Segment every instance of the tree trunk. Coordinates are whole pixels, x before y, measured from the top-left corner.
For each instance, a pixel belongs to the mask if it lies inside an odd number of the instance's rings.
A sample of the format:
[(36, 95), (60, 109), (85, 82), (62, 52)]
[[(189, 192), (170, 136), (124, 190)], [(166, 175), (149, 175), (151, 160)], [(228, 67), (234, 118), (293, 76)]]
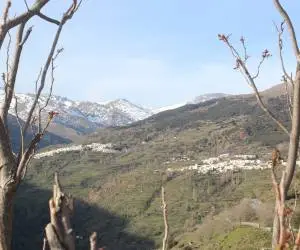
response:
[(296, 78), (294, 84), (293, 104), (292, 125), (290, 136), (290, 139), (288, 155), (288, 160), (286, 170), (287, 173), (284, 188), (286, 197), (287, 197), (287, 193), (288, 191), (294, 176), (295, 169), (298, 150), (299, 144), (300, 120), (300, 65), (298, 62), (297, 67), (296, 74)]
[[(286, 176), (284, 186), (285, 197), (287, 197), (288, 191), (292, 181), (295, 173), (296, 163), (298, 151), (299, 144), (300, 122), (300, 65), (298, 62), (296, 72), (296, 78), (294, 82), (293, 104), (292, 125), (290, 136), (288, 155), (287, 165), (286, 170)], [(279, 233), (280, 229), (279, 218), (275, 208), (275, 214), (273, 224), (272, 248), (272, 249), (276, 249), (276, 245), (278, 241)]]
[(273, 227), (272, 231), (273, 229), (272, 236), (272, 249), (276, 249), (279, 237), (279, 226), (280, 226), (279, 222), (279, 218), (276, 210), (276, 205), (275, 207), (275, 211), (273, 223)]
[[(10, 144), (6, 142), (8, 141), (6, 135), (3, 130), (0, 133), (0, 250), (11, 250), (12, 231), (13, 209), (13, 200), (16, 188), (15, 183), (13, 179), (13, 172), (16, 167), (15, 159), (10, 148)], [(4, 123), (0, 124), (0, 129), (3, 128), (3, 124)]]
[(13, 201), (14, 193), (10, 190), (2, 190), (1, 188), (0, 195), (0, 250), (11, 250), (12, 232), (13, 212)]

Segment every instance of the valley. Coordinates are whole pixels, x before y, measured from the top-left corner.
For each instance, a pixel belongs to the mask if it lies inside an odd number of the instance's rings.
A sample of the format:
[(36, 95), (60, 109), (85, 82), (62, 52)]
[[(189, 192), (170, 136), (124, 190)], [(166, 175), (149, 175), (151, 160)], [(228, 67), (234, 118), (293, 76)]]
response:
[[(76, 198), (76, 206), (74, 220), (78, 249), (85, 249), (91, 232), (96, 230), (99, 235), (99, 242), (108, 249), (134, 249), (147, 250), (160, 248), (164, 230), (160, 193), (161, 185), (165, 186), (170, 229), (170, 249), (237, 249), (239, 241), (244, 241), (249, 250), (267, 247), (270, 241), (270, 233), (261, 229), (240, 224), (240, 222), (259, 223), (263, 228), (272, 226), (274, 197), (270, 180), (270, 160), (273, 147), (286, 142), (287, 138), (263, 112), (252, 95), (223, 97), (164, 111), (123, 126), (111, 127), (101, 127), (83, 137), (80, 144), (73, 142), (69, 145), (54, 145), (40, 149), (29, 167), (25, 182), (19, 192), (16, 201), (15, 215), (17, 219), (14, 235), (14, 249), (37, 249), (41, 248), (43, 234), (42, 229), (49, 218), (47, 205), (52, 186), (53, 175), (56, 170), (66, 190)], [(289, 126), (289, 117), (284, 106), (287, 102), (283, 96), (266, 96), (270, 110), (276, 111), (283, 122)], [(24, 226), (30, 221), (33, 231), (24, 233)], [(293, 182), (298, 185), (300, 178), (298, 174)], [(293, 223), (298, 224), (298, 213)], [(256, 239), (255, 245), (250, 239)], [(283, 149), (283, 157), (287, 156)]]

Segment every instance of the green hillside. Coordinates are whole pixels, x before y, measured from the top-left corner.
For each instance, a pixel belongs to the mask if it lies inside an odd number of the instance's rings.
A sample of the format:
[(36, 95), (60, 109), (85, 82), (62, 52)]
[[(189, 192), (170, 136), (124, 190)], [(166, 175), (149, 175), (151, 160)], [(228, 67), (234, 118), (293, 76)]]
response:
[[(61, 153), (50, 157), (33, 160), (27, 175), (25, 183), (19, 192), (16, 201), (14, 243), (15, 249), (40, 249), (42, 242), (43, 228), (48, 221), (48, 200), (51, 195), (51, 188), (54, 171), (58, 171), (62, 183), (67, 191), (77, 198), (74, 221), (78, 244), (78, 249), (85, 249), (88, 244), (88, 235), (93, 231), (98, 231), (100, 245), (112, 249), (160, 249), (163, 235), (163, 224), (160, 195), (161, 186), (165, 185), (171, 235), (170, 249), (238, 249), (241, 242), (246, 246), (241, 249), (257, 249), (267, 246), (270, 242), (269, 232), (252, 227), (239, 225), (240, 221), (255, 222), (267, 227), (271, 226), (273, 210), (273, 195), (269, 170), (251, 170), (237, 171), (220, 174), (200, 174), (194, 171), (186, 171), (167, 174), (167, 168), (172, 168), (188, 166), (210, 157), (225, 153), (238, 154), (257, 154), (260, 159), (269, 159), (272, 147), (283, 142), (287, 139), (262, 112), (251, 97), (247, 100), (234, 97), (211, 101), (202, 104), (190, 105), (171, 111), (167, 111), (127, 127), (103, 129), (87, 138), (86, 142), (114, 143), (121, 151), (116, 154), (110, 154), (88, 151)], [(270, 101), (271, 108), (275, 110), (285, 101), (276, 97)], [(288, 123), (287, 115), (282, 112), (281, 119)], [(25, 230), (29, 222), (33, 230)], [(259, 204), (254, 208), (250, 206), (251, 202)], [(241, 132), (246, 133), (246, 138), (241, 138)], [(254, 245), (251, 239), (256, 239)]]

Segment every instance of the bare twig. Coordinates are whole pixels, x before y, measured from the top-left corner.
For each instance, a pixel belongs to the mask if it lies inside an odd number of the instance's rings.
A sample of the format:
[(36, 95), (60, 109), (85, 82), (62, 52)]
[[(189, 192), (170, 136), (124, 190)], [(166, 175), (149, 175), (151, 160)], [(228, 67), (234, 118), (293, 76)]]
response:
[(57, 20), (49, 17), (45, 15), (40, 12), (38, 12), (37, 15), (38, 16), (43, 19), (47, 21), (48, 22), (58, 25), (60, 24), (60, 21)]
[[(283, 44), (282, 37), (284, 30), (284, 25), (285, 21), (283, 21), (279, 28), (274, 22), (274, 25), (277, 31), (278, 35), (278, 44), (279, 56), (281, 64), (281, 67), (284, 75), (283, 76), (283, 80), (285, 87), (286, 94), (288, 107), (289, 111), (290, 118), (292, 119), (292, 101), (291, 94), (289, 93), (293, 93), (294, 85), (294, 81), (292, 77), (292, 74), (290, 75), (287, 73), (284, 62), (283, 55)], [(293, 89), (292, 90), (292, 91), (289, 90)]]
[(78, 1), (74, 1), (70, 8), (64, 14), (61, 20), (57, 30), (49, 53), (45, 64), (42, 71), (40, 82), (40, 84), (37, 91), (35, 99), (31, 107), (26, 121), (24, 126), (23, 131), (24, 136), (26, 136), (27, 130), (28, 128), (34, 112), (36, 108), (39, 99), (44, 88), (47, 74), (53, 57), (56, 49), (57, 45), (63, 26), (67, 20), (68, 20), (73, 16), (74, 12), (77, 8), (78, 7), (74, 4)]
[(285, 21), (283, 21), (279, 28), (274, 22), (274, 25), (277, 31), (278, 35), (278, 44), (279, 54), (282, 70), (284, 74), (285, 78), (286, 77), (290, 84), (294, 85), (294, 83), (292, 77), (287, 73), (284, 62), (283, 55), (283, 44), (282, 37), (284, 30), (284, 25)]
[(242, 45), (244, 52), (244, 57), (243, 60), (245, 64), (246, 62), (249, 58), (249, 56), (247, 52), (247, 48), (245, 43), (245, 39), (243, 36), (240, 38), (240, 43), (241, 41)]
[(292, 108), (293, 108), (291, 95), (290, 95), (289, 91), (290, 92), (288, 83), (285, 76), (283, 76), (283, 80), (285, 87), (286, 96), (287, 100), (287, 106), (289, 110), (290, 119), (292, 119)]
[(42, 111), (47, 107), (52, 96), (53, 89), (53, 85), (55, 80), (54, 75), (55, 68), (56, 68), (54, 64), (56, 60), (60, 53), (62, 53), (63, 49), (63, 48), (59, 49), (58, 49), (55, 56), (52, 58), (51, 63), (51, 81), (50, 86), (49, 93), (45, 102), (43, 106), (41, 107), (39, 104), (38, 119), (38, 131), (41, 132), (42, 126), (41, 117), (42, 119)]
[(28, 11), (29, 11), (29, 6), (27, 2), (27, 0), (24, 0), (24, 3)]
[(299, 51), (298, 43), (297, 41), (296, 34), (294, 28), (294, 27), (290, 18), (286, 11), (281, 4), (279, 0), (273, 0), (273, 2), (275, 6), (286, 23), (289, 31), (292, 44), (292, 45), (294, 52), (296, 58), (298, 62), (300, 62)]
[(50, 0), (36, 0), (32, 7), (28, 10), (25, 12), (11, 19), (9, 19), (7, 18), (6, 9), (8, 14), (9, 5), (8, 9), (6, 6), (4, 13), (4, 18), (6, 15), (6, 21), (1, 25), (0, 30), (0, 48), (1, 50), (2, 46), (4, 40), (6, 36), (8, 31), (13, 28), (21, 24), (21, 23), (25, 23), (31, 18), (39, 12), (49, 1)]
[(20, 133), (20, 137), (21, 147), (20, 154), (23, 155), (24, 151), (24, 139), (22, 127), (20, 119), (18, 113), (18, 100), (16, 95), (14, 92), (15, 106), (15, 114), (17, 122), (19, 127)]
[(252, 79), (255, 79), (259, 76), (261, 67), (263, 63), (267, 57), (266, 56), (262, 56), (262, 57), (258, 65), (257, 69), (257, 73), (253, 76), (252, 75)]
[(2, 119), (5, 120), (7, 116), (8, 112), (12, 99), (14, 91), (15, 84), (19, 66), (20, 60), (21, 55), (24, 43), (26, 42), (32, 30), (30, 26), (23, 39), (23, 34), (25, 26), (25, 23), (21, 23), (20, 25), (17, 33), (16, 44), (15, 52), (11, 69), (10, 73), (8, 74), (9, 76), (6, 86), (5, 91), (5, 101), (3, 104), (1, 114), (0, 114)]
[(8, 32), (8, 43), (6, 51), (7, 52), (6, 55), (6, 73), (4, 81), (4, 84), (5, 94), (7, 90), (7, 87), (9, 80), (10, 62), (10, 55), (11, 39), (12, 41), (10, 32)]
[[(248, 84), (253, 90), (259, 105), (263, 110), (288, 136), (290, 135), (288, 130), (282, 122), (276, 118), (276, 116), (268, 109), (266, 105), (263, 101), (258, 90), (255, 82), (253, 77), (250, 73), (246, 65), (242, 59), (239, 53), (233, 46), (230, 42), (229, 40), (229, 36), (225, 36), (224, 34), (218, 34), (219, 40), (220, 40), (224, 42), (226, 44), (234, 58), (236, 59), (236, 65), (235, 69), (239, 69), (242, 74), (245, 78)], [(263, 61), (270, 56), (270, 55), (268, 50), (264, 50), (262, 54), (262, 61)], [(259, 65), (258, 70), (259, 72), (260, 67)]]
[(25, 169), (30, 161), (30, 160), (35, 152), (36, 147), (39, 142), (40, 142), (56, 114), (54, 111), (50, 112), (49, 111), (48, 120), (45, 126), (41, 132), (36, 134), (23, 154), (20, 159), (18, 163), (18, 166), (15, 177), (16, 183), (20, 183), (21, 180)]

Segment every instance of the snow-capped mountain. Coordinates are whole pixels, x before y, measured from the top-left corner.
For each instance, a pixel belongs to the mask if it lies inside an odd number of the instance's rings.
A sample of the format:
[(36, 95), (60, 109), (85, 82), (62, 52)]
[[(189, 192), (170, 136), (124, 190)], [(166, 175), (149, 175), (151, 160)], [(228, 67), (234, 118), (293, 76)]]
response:
[[(62, 125), (66, 127), (74, 129), (79, 132), (90, 132), (99, 127), (116, 126), (125, 125), (148, 117), (153, 114), (152, 111), (134, 104), (124, 99), (118, 99), (107, 103), (85, 102), (74, 101), (64, 97), (58, 96), (52, 96), (47, 106), (44, 111), (44, 117), (47, 117), (49, 111), (54, 111), (60, 114), (54, 118), (54, 123)], [(17, 94), (18, 114), (21, 119), (25, 120), (34, 100), (34, 94)], [(45, 103), (48, 96), (41, 96), (40, 101), (41, 108)], [(13, 115), (15, 115), (14, 104), (14, 99), (9, 112)], [(0, 104), (4, 99), (4, 95), (0, 93)]]
[(154, 109), (152, 109), (152, 111), (154, 114), (169, 110), (171, 110), (184, 106), (188, 104), (196, 104), (200, 103), (214, 99), (216, 99), (224, 97), (229, 96), (228, 94), (218, 93), (213, 93), (209, 94), (205, 94), (198, 96), (191, 101), (188, 101), (176, 104), (170, 105), (167, 106)]
[(191, 104), (195, 104), (207, 101), (214, 99), (216, 99), (224, 97), (229, 96), (228, 94), (220, 93), (211, 93), (209, 94), (205, 94), (198, 96), (192, 100), (192, 101), (188, 103)]
[(187, 102), (183, 102), (185, 103), (180, 103), (172, 105), (162, 107), (158, 108), (152, 110), (152, 112), (156, 114), (164, 111), (171, 110), (181, 107), (187, 104)]
[[(125, 99), (119, 99), (107, 102), (93, 102), (85, 101), (83, 102), (71, 100), (65, 97), (57, 96), (52, 96), (47, 106), (43, 112), (44, 120), (46, 120), (49, 111), (54, 111), (59, 113), (59, 115), (55, 117), (52, 129), (59, 128), (60, 132), (63, 131), (62, 133), (67, 133), (65, 129), (72, 129), (73, 132), (81, 134), (92, 132), (101, 127), (116, 126), (126, 125), (136, 121), (145, 119), (154, 114), (164, 111), (178, 108), (187, 104), (193, 104), (206, 101), (211, 99), (224, 97), (226, 94), (210, 94), (198, 96), (191, 102), (186, 102), (159, 108), (157, 109), (148, 109), (132, 103)], [(25, 120), (34, 100), (35, 95), (31, 94), (15, 94), (18, 101), (18, 114), (21, 119)], [(47, 99), (47, 96), (41, 96), (40, 101), (40, 106), (43, 107)], [(15, 115), (14, 103), (15, 99), (14, 98), (9, 113)], [(0, 91), (0, 104), (4, 99), (4, 93)], [(58, 133), (62, 136), (65, 134)]]

